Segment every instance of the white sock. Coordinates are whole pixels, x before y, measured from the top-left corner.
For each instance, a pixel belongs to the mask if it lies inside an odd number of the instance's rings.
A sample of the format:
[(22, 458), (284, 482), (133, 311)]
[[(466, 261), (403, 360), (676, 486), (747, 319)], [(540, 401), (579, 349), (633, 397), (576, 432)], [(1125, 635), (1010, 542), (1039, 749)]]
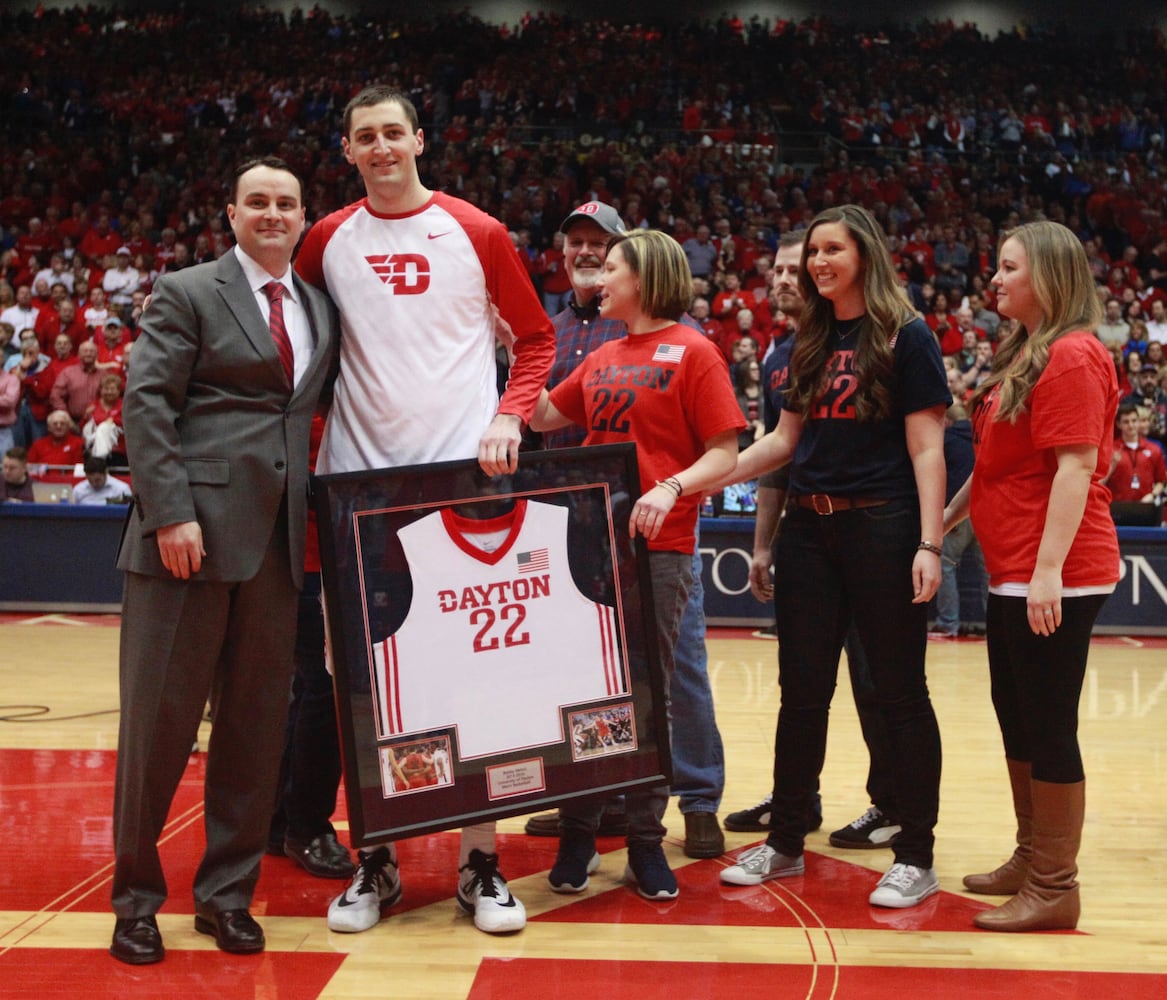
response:
[(492, 821), (473, 825), (462, 828), (458, 864), (460, 870), (468, 864), (470, 851), (476, 849), (485, 854), (495, 853), (495, 843), (496, 823)]
[(396, 866), (397, 864), (396, 842), (386, 842), (382, 844), (375, 844), (364, 847), (359, 850), (369, 853), (374, 851), (379, 847), (385, 847), (389, 853), (391, 863)]

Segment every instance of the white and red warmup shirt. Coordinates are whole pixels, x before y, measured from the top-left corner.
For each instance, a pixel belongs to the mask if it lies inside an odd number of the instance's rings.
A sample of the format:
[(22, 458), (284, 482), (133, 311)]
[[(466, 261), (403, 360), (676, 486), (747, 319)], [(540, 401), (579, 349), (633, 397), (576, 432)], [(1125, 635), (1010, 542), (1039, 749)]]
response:
[[(572, 578), (567, 545), (568, 510), (561, 506), (520, 499), (509, 514), (489, 520), (470, 520), (444, 507), (398, 531), (409, 566), (414, 592), (407, 617), (397, 631), (385, 638), (369, 637), (376, 722), (380, 739), (455, 725), (459, 755), (462, 759), (563, 741), (560, 707), (627, 693), (628, 681), (618, 646), (614, 609), (583, 596)], [(563, 671), (560, 662), (568, 649), (577, 667)]]
[[(302, 278), (328, 293), (339, 308), (342, 329), (340, 372), (318, 459), (318, 473), (364, 470), (476, 457), (480, 438), (497, 411), (529, 420), (554, 359), (554, 332), (507, 232), (500, 223), (461, 199), (436, 193), (419, 210), (402, 215), (378, 215), (364, 199), (326, 217), (309, 230), (295, 265)], [(496, 392), (495, 339), (514, 344), (514, 363), (501, 405)]]
[(1119, 578), (1120, 558), (1116, 533), (1109, 510), (1110, 494), (1103, 482), (1112, 458), (1113, 425), (1118, 401), (1117, 379), (1112, 359), (1100, 341), (1089, 331), (1076, 331), (1059, 337), (1050, 347), (1048, 363), (1031, 392), (1026, 407), (1015, 422), (995, 419), (1000, 401), (994, 389), (974, 414), (975, 467), (970, 498), (971, 518), (994, 592), (1008, 596), (1023, 596), (1032, 577), (1045, 524), (1051, 486), (1057, 466), (1054, 449), (1059, 446), (1097, 445), (1098, 457), (1091, 479), (1084, 513), (1062, 569), (1063, 592), (1067, 596), (1110, 591)]

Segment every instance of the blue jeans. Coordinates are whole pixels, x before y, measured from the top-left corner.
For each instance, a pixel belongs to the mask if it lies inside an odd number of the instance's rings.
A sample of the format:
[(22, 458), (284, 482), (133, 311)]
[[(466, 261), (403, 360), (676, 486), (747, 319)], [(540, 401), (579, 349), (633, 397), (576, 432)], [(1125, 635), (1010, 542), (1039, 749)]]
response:
[(927, 605), (912, 603), (912, 564), (919, 540), (920, 522), (917, 504), (900, 500), (876, 507), (845, 511), (823, 516), (795, 506), (789, 509), (777, 542), (778, 564), (788, 570), (775, 576), (781, 698), (775, 742), (774, 787), (769, 845), (790, 857), (803, 852), (807, 808), (814, 794), (824, 760), (830, 703), (835, 689), (839, 655), (852, 619), (869, 662), (876, 706), (886, 725), (898, 818), (902, 829), (894, 844), (896, 862), (931, 868), (941, 765), (940, 737), (925, 678)]
[(977, 581), (980, 594), (980, 608), (983, 620), (987, 601), (988, 581), (980, 546), (974, 534), (970, 519), (965, 519), (944, 536), (942, 547), (942, 580), (936, 595), (937, 616), (935, 626), (936, 631), (953, 635), (957, 634), (961, 621), (961, 606), (958, 579), (958, 568), (966, 550), (971, 549), (976, 565), (978, 576)]
[[(648, 559), (653, 591), (652, 595), (656, 619), (656, 639), (661, 662), (664, 691), (667, 701), (674, 668), (674, 649), (677, 643), (680, 624), (691, 585), (692, 558), (688, 554), (673, 552), (650, 552)], [(625, 796), (628, 846), (660, 844), (666, 831), (662, 821), (668, 800), (669, 787), (663, 785), (629, 792)], [(564, 803), (560, 809), (560, 836), (572, 831), (594, 833), (598, 826), (607, 798), (588, 797)], [(633, 658), (644, 653), (630, 648), (629, 655)]]
[(682, 617), (675, 652), (675, 670), (672, 680), (670, 697), (672, 754), (674, 777), (671, 793), (679, 796), (681, 813), (718, 812), (726, 779), (722, 738), (717, 726), (708, 673), (701, 556), (697, 544), (692, 561), (693, 582)]

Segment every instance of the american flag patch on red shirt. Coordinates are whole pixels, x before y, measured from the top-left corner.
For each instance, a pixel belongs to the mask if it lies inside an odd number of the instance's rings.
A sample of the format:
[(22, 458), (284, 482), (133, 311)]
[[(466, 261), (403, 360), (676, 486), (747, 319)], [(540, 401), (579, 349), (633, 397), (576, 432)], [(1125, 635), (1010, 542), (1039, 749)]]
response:
[(671, 345), (662, 343), (658, 345), (651, 360), (672, 363), (676, 364), (680, 362), (684, 353), (685, 349), (684, 345)]
[(518, 570), (521, 574), (548, 570), (549, 566), (549, 560), (548, 549), (544, 547), (538, 549), (517, 553)]

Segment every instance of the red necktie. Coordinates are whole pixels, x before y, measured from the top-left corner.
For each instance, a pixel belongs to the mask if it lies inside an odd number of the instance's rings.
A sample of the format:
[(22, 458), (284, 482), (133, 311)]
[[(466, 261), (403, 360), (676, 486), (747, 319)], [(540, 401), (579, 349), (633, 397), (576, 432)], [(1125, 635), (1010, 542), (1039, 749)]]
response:
[(270, 312), (269, 321), (270, 331), (290, 386), (293, 384), (294, 356), (292, 346), (285, 326), (282, 301), (286, 289), (279, 281), (271, 281), (262, 288), (270, 300)]

